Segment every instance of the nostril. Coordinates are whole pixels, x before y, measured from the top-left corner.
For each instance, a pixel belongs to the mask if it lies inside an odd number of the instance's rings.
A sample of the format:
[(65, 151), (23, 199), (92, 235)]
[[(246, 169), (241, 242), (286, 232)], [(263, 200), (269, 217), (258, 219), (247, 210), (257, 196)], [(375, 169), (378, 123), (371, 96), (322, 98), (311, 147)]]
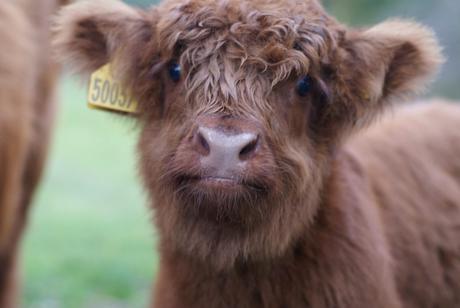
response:
[(205, 152), (205, 153), (202, 154), (208, 155), (210, 152), (210, 146), (208, 142), (201, 132), (199, 130), (197, 133), (197, 142), (201, 150)]
[(259, 141), (259, 137), (257, 137), (245, 146), (243, 148), (240, 152), (239, 155), (240, 160), (244, 160), (249, 158), (250, 155), (254, 153), (258, 145)]

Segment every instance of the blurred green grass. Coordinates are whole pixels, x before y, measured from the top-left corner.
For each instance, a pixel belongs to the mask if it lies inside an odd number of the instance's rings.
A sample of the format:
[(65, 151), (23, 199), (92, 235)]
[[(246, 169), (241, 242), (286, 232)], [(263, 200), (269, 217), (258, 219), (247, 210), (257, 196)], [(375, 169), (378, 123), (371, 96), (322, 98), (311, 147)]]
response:
[(147, 304), (157, 260), (154, 250), (154, 231), (149, 221), (151, 216), (147, 208), (145, 197), (141, 191), (136, 172), (135, 149), (137, 133), (133, 123), (104, 112), (91, 110), (86, 107), (85, 88), (75, 80), (65, 77), (60, 88), (60, 109), (47, 172), (36, 198), (23, 250), (23, 307), (69, 308), (86, 307), (143, 307)]

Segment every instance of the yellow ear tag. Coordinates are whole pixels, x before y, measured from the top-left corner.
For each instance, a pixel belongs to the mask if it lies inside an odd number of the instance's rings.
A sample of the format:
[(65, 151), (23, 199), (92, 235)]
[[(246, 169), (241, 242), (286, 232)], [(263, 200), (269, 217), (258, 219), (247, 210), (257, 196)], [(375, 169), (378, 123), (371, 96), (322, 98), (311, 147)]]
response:
[(120, 83), (114, 79), (110, 64), (107, 64), (94, 72), (91, 76), (88, 93), (88, 105), (90, 108), (127, 113), (137, 113), (138, 104), (122, 87)]

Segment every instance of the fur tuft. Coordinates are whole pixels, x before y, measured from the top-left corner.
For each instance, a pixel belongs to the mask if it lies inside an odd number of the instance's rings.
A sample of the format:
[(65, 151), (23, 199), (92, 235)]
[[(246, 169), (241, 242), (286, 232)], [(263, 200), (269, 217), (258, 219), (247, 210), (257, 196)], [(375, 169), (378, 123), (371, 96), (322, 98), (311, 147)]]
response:
[(135, 20), (140, 18), (139, 12), (120, 1), (114, 0), (106, 0), (90, 1), (89, 0), (74, 3), (62, 9), (55, 19), (53, 28), (54, 36), (53, 43), (56, 57), (60, 62), (68, 64), (73, 72), (83, 75), (87, 75), (103, 65), (109, 62), (112, 54), (118, 47), (121, 43), (120, 38), (125, 36), (124, 27), (120, 27), (120, 25), (131, 20)]

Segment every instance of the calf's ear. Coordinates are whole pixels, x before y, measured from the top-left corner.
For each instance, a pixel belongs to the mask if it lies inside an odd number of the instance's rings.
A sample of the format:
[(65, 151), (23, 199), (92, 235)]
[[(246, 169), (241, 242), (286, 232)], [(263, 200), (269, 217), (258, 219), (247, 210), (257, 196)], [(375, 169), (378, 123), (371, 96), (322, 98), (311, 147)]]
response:
[(346, 32), (340, 44), (340, 62), (337, 66), (337, 97), (345, 103), (341, 107), (347, 109), (336, 112), (347, 112), (348, 117), (354, 123), (367, 123), (377, 114), (379, 110), (390, 102), (397, 102), (423, 90), (436, 74), (443, 59), (441, 48), (432, 30), (428, 28), (411, 21), (391, 20), (365, 30), (353, 30)]
[[(143, 13), (117, 0), (87, 0), (80, 1), (63, 8), (55, 19), (54, 28), (54, 39), (53, 43), (56, 56), (61, 62), (68, 65), (78, 74), (88, 75), (105, 64), (119, 58), (128, 57), (128, 53), (135, 53), (136, 47), (139, 51), (139, 43), (150, 41), (153, 25)], [(135, 58), (136, 54), (131, 54), (130, 58)]]

